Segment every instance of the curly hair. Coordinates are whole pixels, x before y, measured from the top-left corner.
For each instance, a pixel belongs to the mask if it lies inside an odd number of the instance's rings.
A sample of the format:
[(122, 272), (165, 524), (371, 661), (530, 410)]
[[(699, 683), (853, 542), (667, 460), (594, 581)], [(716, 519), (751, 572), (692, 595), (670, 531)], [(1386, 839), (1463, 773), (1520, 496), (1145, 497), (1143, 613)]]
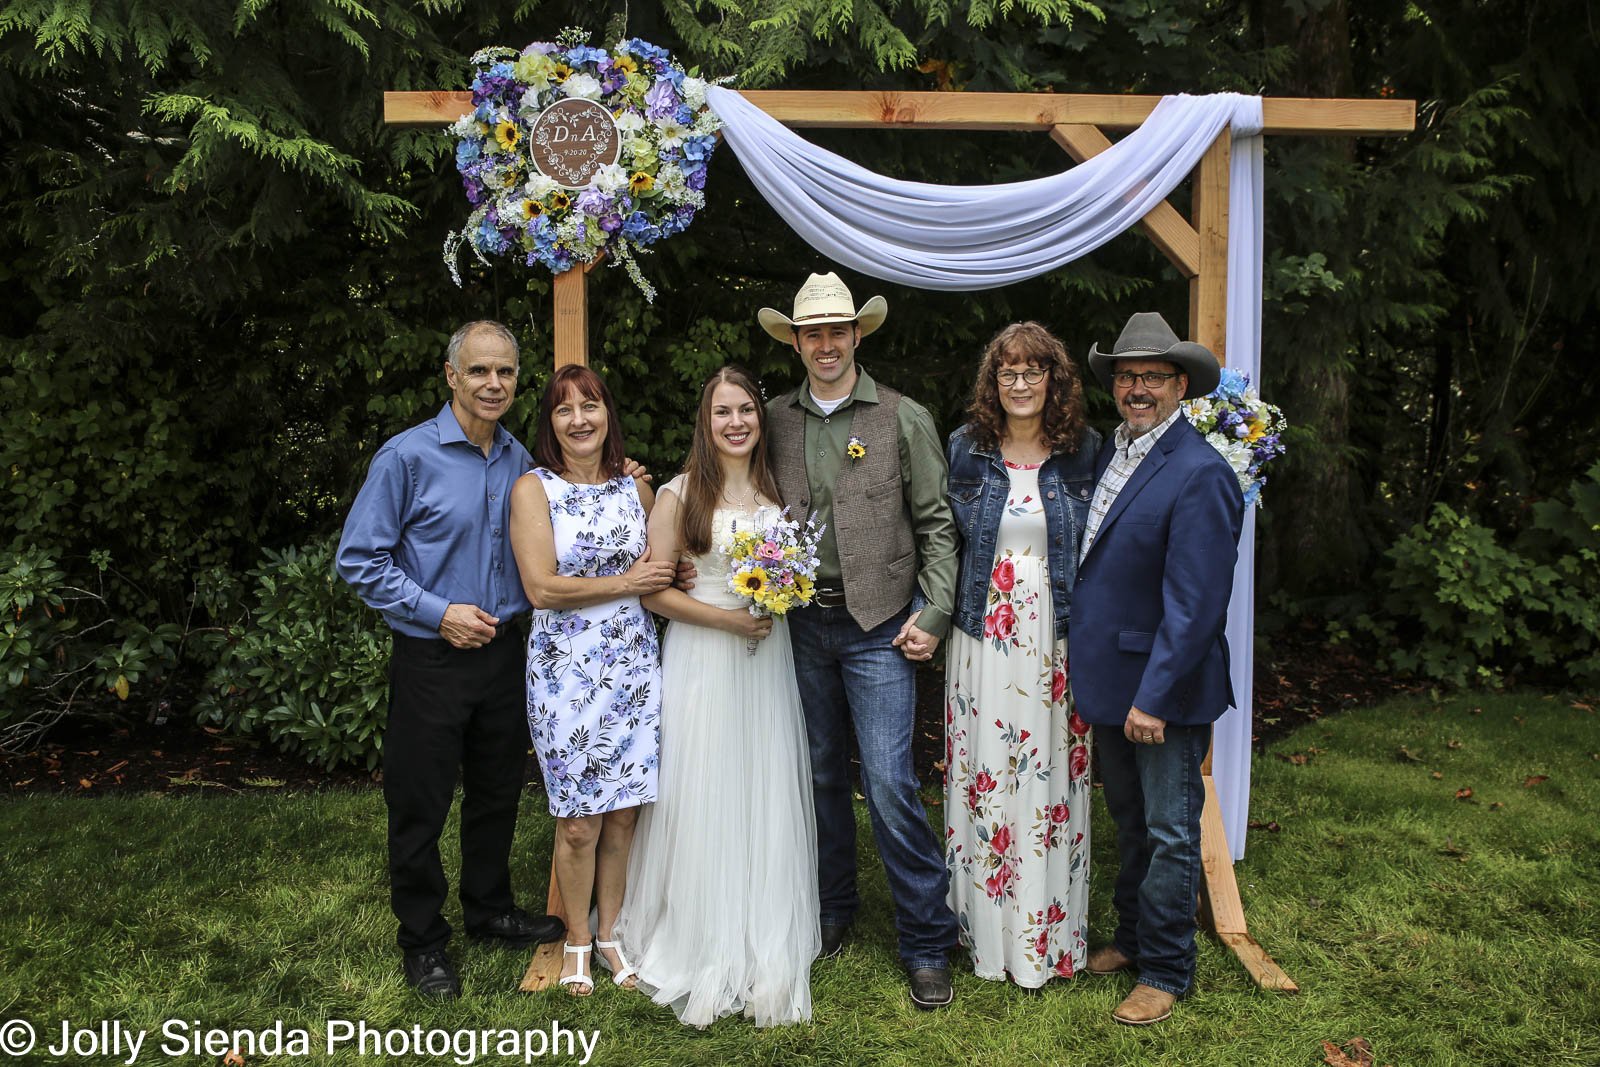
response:
[(577, 363), (559, 367), (550, 379), (543, 394), (538, 415), (535, 442), (532, 453), (537, 465), (559, 476), (567, 473), (566, 459), (553, 427), (553, 414), (560, 405), (580, 398), (598, 401), (603, 405), (607, 416), (607, 431), (601, 454), (601, 472), (608, 479), (620, 476), (625, 462), (625, 451), (620, 418), (613, 398), (603, 379), (589, 367)]
[(1005, 436), (1006, 414), (1000, 400), (997, 373), (1008, 360), (1046, 369), (1048, 386), (1042, 412), (1042, 437), (1052, 452), (1076, 452), (1087, 426), (1081, 378), (1063, 343), (1037, 321), (1014, 322), (1000, 330), (986, 345), (981, 355), (971, 402), (967, 410), (970, 435), (976, 444), (987, 450), (998, 450)]

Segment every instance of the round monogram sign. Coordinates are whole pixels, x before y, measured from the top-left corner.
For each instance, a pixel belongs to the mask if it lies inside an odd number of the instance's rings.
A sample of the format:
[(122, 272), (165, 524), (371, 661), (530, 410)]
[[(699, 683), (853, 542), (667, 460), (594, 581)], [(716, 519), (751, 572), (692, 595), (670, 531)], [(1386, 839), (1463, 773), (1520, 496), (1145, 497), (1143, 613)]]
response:
[(616, 162), (620, 153), (620, 135), (611, 112), (595, 101), (567, 97), (547, 107), (534, 122), (528, 142), (531, 160), (540, 172), (567, 189), (580, 189), (586, 186), (600, 168)]

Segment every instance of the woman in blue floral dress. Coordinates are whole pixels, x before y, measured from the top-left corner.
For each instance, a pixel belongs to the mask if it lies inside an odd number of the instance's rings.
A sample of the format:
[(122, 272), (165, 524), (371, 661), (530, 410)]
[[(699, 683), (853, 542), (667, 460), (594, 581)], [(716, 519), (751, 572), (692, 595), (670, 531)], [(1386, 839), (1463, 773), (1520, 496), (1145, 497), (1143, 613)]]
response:
[[(560, 984), (578, 996), (592, 992), (591, 951), (619, 984), (632, 986), (633, 973), (614, 938), (613, 927), (625, 894), (627, 867), (639, 806), (655, 802), (659, 757), (660, 674), (656, 629), (638, 597), (664, 588), (672, 580), (673, 564), (651, 561), (646, 536), (650, 489), (623, 475), (623, 445), (614, 403), (602, 380), (589, 368), (567, 365), (554, 374), (542, 401), (534, 453), (536, 468), (518, 481), (512, 491), (510, 534), (523, 584), (533, 605), (527, 663), (527, 694), (530, 729), (557, 827), (553, 866), (568, 932)], [(592, 903), (598, 918), (591, 942), (589, 914)]]

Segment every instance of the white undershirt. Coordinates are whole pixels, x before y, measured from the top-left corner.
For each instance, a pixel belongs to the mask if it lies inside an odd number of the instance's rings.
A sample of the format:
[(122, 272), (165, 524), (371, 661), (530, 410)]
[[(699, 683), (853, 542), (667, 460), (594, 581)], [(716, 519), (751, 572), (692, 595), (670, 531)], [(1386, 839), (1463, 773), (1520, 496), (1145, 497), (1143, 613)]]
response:
[(849, 395), (833, 400), (824, 400), (820, 398), (812, 391), (810, 397), (824, 415), (830, 415), (846, 401), (849, 399)]

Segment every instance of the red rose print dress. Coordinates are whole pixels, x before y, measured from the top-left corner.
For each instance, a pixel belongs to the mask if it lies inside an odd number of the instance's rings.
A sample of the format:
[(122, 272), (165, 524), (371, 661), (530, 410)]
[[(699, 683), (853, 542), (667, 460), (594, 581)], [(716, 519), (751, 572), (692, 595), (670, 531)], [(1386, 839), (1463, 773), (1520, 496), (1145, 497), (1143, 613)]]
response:
[(1069, 689), (1066, 635), (1054, 633), (1047, 559), (1047, 526), (1038, 487), (1038, 468), (1007, 464), (1010, 494), (999, 528), (981, 641), (953, 629), (947, 662), (946, 723), (946, 856), (951, 875), (949, 900), (978, 976), (1037, 988), (1053, 977), (1071, 977), (1084, 962), (1089, 865), (1089, 729), (1074, 713)]

